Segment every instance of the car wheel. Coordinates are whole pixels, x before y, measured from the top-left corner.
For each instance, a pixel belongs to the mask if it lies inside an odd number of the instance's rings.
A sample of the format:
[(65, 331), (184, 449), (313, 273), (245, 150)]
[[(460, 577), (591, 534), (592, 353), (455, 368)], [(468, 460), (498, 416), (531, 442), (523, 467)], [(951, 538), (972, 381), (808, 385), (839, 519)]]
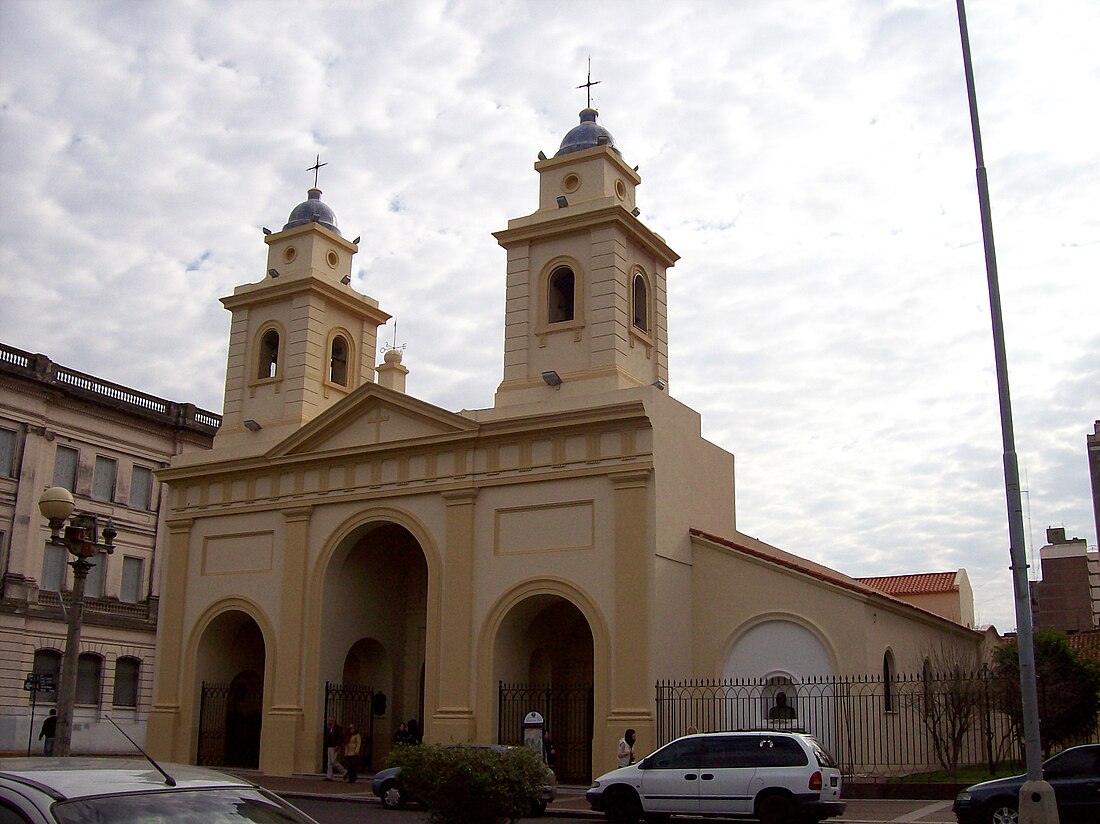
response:
[(405, 794), (396, 784), (392, 779), (383, 784), (380, 797), (383, 807), (394, 810), (403, 808), (407, 800)]
[(757, 804), (756, 816), (762, 824), (792, 824), (795, 820), (795, 809), (792, 799), (784, 795), (772, 794), (760, 799)]
[(642, 810), (640, 802), (636, 794), (632, 790), (624, 788), (612, 793), (605, 801), (605, 812), (607, 821), (611, 824), (636, 824), (642, 816)]
[(1018, 813), (1015, 802), (1010, 799), (997, 799), (989, 805), (987, 819), (990, 824), (1018, 824)]

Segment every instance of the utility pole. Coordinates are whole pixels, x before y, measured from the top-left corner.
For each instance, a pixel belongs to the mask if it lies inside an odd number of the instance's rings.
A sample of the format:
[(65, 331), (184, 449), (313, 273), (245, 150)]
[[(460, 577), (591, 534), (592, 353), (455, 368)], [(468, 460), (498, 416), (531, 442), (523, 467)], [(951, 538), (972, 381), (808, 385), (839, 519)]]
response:
[(1019, 824), (1058, 824), (1058, 815), (1052, 786), (1043, 779), (1032, 619), (1025, 547), (1018, 461), (1015, 447), (1000, 296), (986, 168), (984, 162), (968, 33), (963, 0), (957, 0), (957, 6), (976, 162), (976, 174), (990, 303), (1001, 421), (1004, 471), (1017, 632), (1027, 779), (1020, 790), (1019, 807)]

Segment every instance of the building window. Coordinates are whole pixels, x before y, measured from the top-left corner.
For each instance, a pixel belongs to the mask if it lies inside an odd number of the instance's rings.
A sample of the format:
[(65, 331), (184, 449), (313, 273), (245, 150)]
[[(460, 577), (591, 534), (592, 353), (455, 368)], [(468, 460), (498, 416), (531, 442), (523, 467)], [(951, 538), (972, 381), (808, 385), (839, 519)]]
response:
[(114, 500), (117, 471), (117, 460), (97, 455), (94, 469), (92, 496), (97, 500), (110, 502)]
[(633, 326), (645, 333), (649, 333), (648, 298), (648, 289), (645, 278), (641, 273), (635, 273), (633, 280)]
[(100, 703), (102, 677), (102, 659), (100, 655), (89, 653), (82, 653), (78, 660), (76, 693), (75, 704), (96, 705)]
[(132, 468), (129, 499), (129, 506), (136, 509), (151, 510), (153, 474), (151, 469), (143, 466), (134, 465)]
[(79, 459), (79, 451), (69, 447), (58, 445), (55, 454), (53, 486), (60, 486), (72, 492), (76, 492), (76, 482)]
[(45, 694), (43, 699), (43, 693), (39, 693), (38, 700), (55, 700), (56, 689), (60, 681), (60, 673), (62, 658), (62, 654), (58, 651), (50, 649), (40, 649), (35, 651), (32, 668), (33, 673), (40, 675), (52, 675), (54, 683), (54, 691)]
[(884, 699), (884, 710), (889, 713), (895, 709), (894, 705), (893, 684), (895, 668), (892, 651), (888, 650), (884, 653), (882, 666)]
[(138, 702), (138, 689), (141, 663), (139, 659), (128, 657), (119, 657), (116, 662), (115, 672), (113, 705), (119, 707), (136, 707)]
[(332, 340), (330, 363), (330, 381), (335, 384), (346, 386), (348, 382), (348, 356), (349, 348), (347, 342), (343, 337), (338, 335)]
[(258, 378), (262, 380), (276, 377), (278, 365), (280, 340), (278, 332), (272, 329), (265, 332), (261, 338), (259, 360)]
[(40, 581), (40, 589), (46, 591), (61, 592), (64, 584), (66, 564), (68, 552), (64, 547), (46, 544), (44, 554), (42, 575)]
[(0, 428), (0, 477), (15, 477), (15, 457), (17, 441), (17, 433), (11, 430)]
[(92, 566), (87, 575), (85, 586), (85, 593), (86, 597), (101, 598), (105, 595), (105, 586), (107, 562), (107, 554), (103, 552), (96, 552), (93, 557), (88, 559)]
[(575, 277), (573, 271), (567, 267), (559, 267), (552, 272), (548, 281), (548, 323), (571, 321), (575, 318)]
[(123, 557), (122, 582), (119, 600), (129, 603), (136, 603), (141, 600), (144, 566), (143, 558), (128, 556)]

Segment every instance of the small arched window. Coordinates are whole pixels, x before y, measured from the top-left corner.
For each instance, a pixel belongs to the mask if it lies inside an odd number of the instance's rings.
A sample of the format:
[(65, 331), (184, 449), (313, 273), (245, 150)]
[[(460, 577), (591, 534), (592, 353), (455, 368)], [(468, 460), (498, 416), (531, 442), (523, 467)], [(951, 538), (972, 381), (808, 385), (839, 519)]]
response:
[(136, 707), (138, 702), (138, 689), (141, 663), (139, 659), (131, 657), (119, 657), (116, 662), (115, 672), (113, 705), (119, 707)]
[(645, 278), (641, 273), (635, 273), (633, 280), (633, 298), (632, 302), (633, 312), (632, 325), (643, 332), (649, 333), (648, 298), (648, 289)]
[(330, 382), (346, 387), (348, 380), (348, 359), (349, 347), (344, 337), (338, 335), (333, 338), (331, 346), (329, 376)]
[(556, 269), (552, 272), (548, 281), (548, 323), (571, 321), (575, 318), (575, 276), (571, 269), (563, 266)]
[(895, 709), (894, 704), (893, 686), (894, 674), (894, 663), (892, 651), (888, 650), (884, 653), (882, 667), (884, 706), (884, 710), (890, 712)]
[(264, 333), (261, 339), (259, 357), (258, 378), (262, 380), (276, 377), (277, 373), (280, 341), (278, 331), (271, 329)]

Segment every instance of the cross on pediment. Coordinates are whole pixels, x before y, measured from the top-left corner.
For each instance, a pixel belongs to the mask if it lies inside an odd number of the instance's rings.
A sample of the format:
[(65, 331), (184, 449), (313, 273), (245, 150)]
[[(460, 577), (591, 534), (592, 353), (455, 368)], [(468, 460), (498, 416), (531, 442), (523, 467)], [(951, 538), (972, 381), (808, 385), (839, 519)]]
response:
[(383, 415), (383, 411), (381, 406), (377, 406), (364, 416), (363, 420), (370, 424), (374, 424), (374, 442), (378, 444), (381, 440), (381, 424), (391, 418), (387, 415)]

